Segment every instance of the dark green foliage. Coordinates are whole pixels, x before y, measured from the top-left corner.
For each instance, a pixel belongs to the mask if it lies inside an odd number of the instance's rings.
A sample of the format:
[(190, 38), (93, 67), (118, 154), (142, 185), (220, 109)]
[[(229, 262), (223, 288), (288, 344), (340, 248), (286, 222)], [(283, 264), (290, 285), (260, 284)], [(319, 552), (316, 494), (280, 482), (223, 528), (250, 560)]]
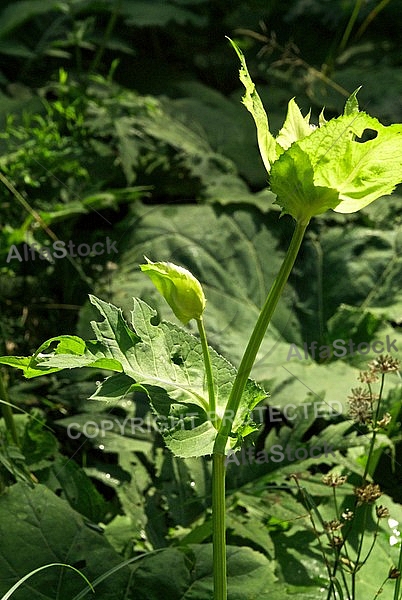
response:
[[(61, 0), (3, 1), (0, 14), (0, 172), (21, 196), (0, 183), (0, 355), (30, 355), (45, 339), (65, 333), (90, 338), (89, 321), (99, 318), (87, 301), (89, 292), (122, 308), (128, 321), (134, 295), (157, 309), (159, 319), (173, 318), (139, 270), (144, 254), (152, 260), (170, 260), (190, 269), (205, 286), (207, 301), (205, 319), (211, 345), (237, 366), (267, 289), (275, 275), (293, 230), (290, 218), (280, 218), (258, 153), (253, 123), (242, 105), (237, 62), (224, 36), (229, 35), (242, 47), (275, 131), (282, 125), (288, 100), (295, 94), (304, 114), (312, 107), (312, 121), (318, 122), (318, 111), (325, 104), (327, 118), (341, 112), (347, 96), (360, 84), (359, 103), (386, 124), (401, 120), (401, 52), (398, 36), (399, 2), (390, 0), (377, 15), (375, 0), (364, 2), (353, 18), (355, 2), (340, 0)], [(329, 213), (313, 221), (281, 305), (276, 313), (252, 376), (271, 393), (263, 412), (252, 415), (259, 426), (244, 449), (268, 451), (275, 445), (290, 448), (284, 461), (232, 463), (228, 465), (227, 496), (230, 600), (297, 598), (319, 600), (329, 583), (308, 517), (305, 499), (292, 480), (293, 472), (328, 521), (335, 516), (321, 475), (336, 466), (351, 477), (338, 496), (342, 510), (353, 503), (353, 489), (367, 457), (367, 430), (349, 421), (347, 398), (359, 372), (375, 355), (307, 356), (303, 343), (331, 344), (339, 338), (361, 343), (395, 338), (399, 354), (402, 347), (400, 195), (381, 199), (354, 216)], [(55, 560), (75, 565), (92, 581), (119, 564), (123, 566), (96, 587), (98, 599), (211, 599), (211, 461), (207, 458), (176, 458), (167, 450), (144, 395), (138, 390), (112, 402), (88, 400), (107, 373), (82, 369), (22, 383), (18, 374), (2, 371), (11, 403), (29, 414), (14, 410), (20, 445), (16, 445), (0, 418), (0, 596), (30, 570)], [(370, 473), (386, 493), (380, 500), (400, 522), (402, 444), (400, 440), (401, 400), (400, 379), (391, 374), (386, 384), (383, 407), (394, 419), (380, 434)], [(91, 245), (111, 237), (119, 253), (49, 261), (7, 260), (12, 244), (23, 253), (23, 243), (51, 247), (53, 237)], [(38, 574), (12, 597), (79, 600), (85, 583), (73, 573), (56, 568)], [(389, 546), (390, 527), (383, 520), (376, 548), (357, 585), (362, 598), (373, 598), (381, 583), (375, 574), (397, 560), (397, 549)], [(283, 411), (290, 402), (298, 406), (292, 422), (266, 423), (267, 404)], [(333, 446), (327, 457), (292, 460), (296, 449)], [(341, 414), (313, 413), (314, 402), (325, 408), (338, 401)], [(388, 600), (394, 595), (390, 581), (381, 596)]]

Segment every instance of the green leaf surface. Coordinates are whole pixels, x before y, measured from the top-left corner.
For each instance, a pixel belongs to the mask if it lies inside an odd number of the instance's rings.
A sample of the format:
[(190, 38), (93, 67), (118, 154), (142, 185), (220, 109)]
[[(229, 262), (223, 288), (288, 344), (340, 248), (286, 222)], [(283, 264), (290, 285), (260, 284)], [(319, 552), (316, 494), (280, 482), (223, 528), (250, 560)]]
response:
[[(40, 350), (48, 349), (55, 341), (59, 342), (55, 350), (47, 354), (39, 350), (32, 359), (22, 359), (14, 364), (5, 359), (6, 364), (25, 369), (26, 376), (36, 376), (66, 368), (89, 367), (118, 370), (125, 373), (107, 379), (98, 387), (92, 398), (118, 400), (134, 389), (146, 390), (156, 414), (165, 419), (162, 429), (167, 445), (176, 455), (185, 457), (211, 454), (216, 433), (212, 423), (214, 416), (209, 414), (209, 400), (201, 346), (198, 339), (175, 325), (167, 322), (155, 323), (156, 312), (140, 299), (134, 299), (134, 308), (131, 314), (132, 330), (126, 322), (120, 309), (91, 295), (90, 300), (105, 320), (90, 323), (97, 339), (86, 343), (78, 337), (63, 336), (49, 340), (42, 345)], [(222, 418), (236, 374), (235, 367), (211, 349), (211, 356), (216, 388), (216, 414)], [(246, 388), (241, 406), (233, 421), (232, 429), (234, 433), (241, 431), (251, 409), (266, 396), (265, 392), (250, 380)], [(33, 360), (36, 367), (30, 367)]]
[[(301, 148), (307, 152), (312, 161), (315, 172), (315, 184), (326, 185), (339, 191), (342, 202), (336, 207), (336, 212), (349, 213), (359, 210), (381, 196), (391, 194), (395, 187), (402, 179), (402, 125), (398, 124), (385, 127), (376, 119), (360, 111), (353, 116), (343, 116), (330, 121), (322, 128), (314, 132), (314, 138), (306, 138), (300, 142)], [(362, 142), (351, 135), (361, 138), (366, 129), (373, 132), (375, 137)]]
[(62, 12), (62, 5), (56, 1), (52, 1), (44, 3), (39, 3), (35, 0), (24, 0), (17, 2), (10, 4), (2, 11), (1, 16), (0, 37), (5, 37), (14, 29), (20, 26), (28, 20), (38, 17), (45, 13), (49, 13), (51, 11), (58, 12)]
[(258, 144), (263, 162), (268, 173), (270, 171), (272, 163), (276, 160), (278, 153), (276, 142), (269, 129), (268, 118), (263, 104), (249, 73), (245, 58), (241, 50), (233, 41), (228, 39), (235, 50), (241, 62), (241, 66), (239, 74), (241, 83), (245, 86), (246, 92), (243, 98), (243, 103), (254, 119), (257, 130), (257, 134)]
[[(212, 579), (212, 544), (196, 545), (181, 549), (169, 548), (158, 554), (144, 559), (135, 572), (135, 581), (138, 586), (136, 600), (160, 600), (161, 586), (163, 584), (163, 596), (165, 600), (210, 600), (213, 594)], [(248, 600), (252, 598), (258, 598), (262, 600), (269, 600), (271, 588), (275, 581), (274, 568), (274, 563), (270, 562), (261, 554), (245, 547), (228, 546), (227, 551), (228, 583), (228, 600)], [(166, 577), (170, 573), (174, 573), (174, 577)]]
[(357, 98), (357, 95), (361, 88), (361, 85), (360, 87), (356, 89), (346, 101), (343, 114), (346, 116), (356, 115), (359, 111), (359, 106)]
[(102, 521), (106, 511), (106, 503), (103, 497), (86, 474), (73, 460), (58, 456), (49, 469), (43, 472), (38, 475), (41, 483), (45, 485), (60, 497), (66, 500), (73, 509), (91, 521), (95, 523)]
[[(37, 485), (33, 490), (24, 484), (16, 484), (0, 497), (0, 594), (4, 594), (16, 581), (34, 569), (49, 563), (58, 562), (79, 566), (82, 573), (91, 581), (103, 573), (110, 567), (120, 564), (122, 559), (111, 547), (103, 536), (87, 527), (82, 517), (65, 502), (42, 485)], [(66, 570), (53, 568), (45, 571), (31, 579), (13, 595), (13, 600), (24, 600), (28, 597), (37, 600), (53, 600), (57, 598), (72, 598), (85, 587), (80, 578)], [(127, 597), (125, 591), (130, 581), (130, 569), (124, 568), (97, 587), (97, 592), (102, 600), (122, 600)]]
[[(176, 117), (182, 119), (188, 127), (205, 135), (213, 150), (231, 159), (235, 164), (242, 179), (228, 173), (223, 183), (225, 187), (219, 195), (231, 202), (235, 201), (236, 197), (249, 196), (251, 202), (254, 195), (249, 193), (244, 183), (245, 180), (255, 188), (259, 188), (266, 185), (267, 174), (261, 160), (258, 149), (255, 143), (255, 126), (236, 95), (236, 98), (229, 98), (216, 90), (197, 81), (185, 81), (178, 85), (181, 94), (186, 96), (171, 100), (171, 111)], [(210, 188), (212, 193), (213, 182), (218, 177), (211, 177)], [(215, 191), (221, 191), (215, 186)], [(235, 183), (238, 190), (236, 194)]]
[[(88, 367), (118, 371), (122, 371), (122, 364), (114, 358), (108, 350), (108, 357), (98, 350), (95, 342), (89, 342), (86, 344), (84, 340), (76, 336), (63, 335), (52, 338), (43, 343), (32, 357), (0, 357), (0, 363), (17, 368), (22, 370), (26, 378), (31, 378), (60, 371), (65, 368)], [(57, 342), (57, 346), (54, 352), (44, 352)], [(127, 329), (126, 333), (129, 337), (134, 333)], [(123, 341), (127, 344), (127, 339)]]
[(195, 12), (181, 8), (177, 4), (165, 0), (153, 1), (153, 2), (124, 0), (121, 9), (125, 17), (125, 21), (127, 25), (132, 25), (136, 27), (142, 27), (157, 26), (161, 27), (173, 22), (181, 24), (191, 23), (193, 25), (200, 26), (204, 25), (206, 21), (206, 17), (201, 16)]
[[(337, 339), (343, 339), (347, 345), (351, 339), (355, 346), (354, 354), (348, 349), (342, 360), (362, 366), (374, 355), (371, 351), (367, 356), (356, 352), (357, 343), (379, 341), (384, 344), (385, 353), (395, 353), (395, 348), (391, 348), (390, 343), (397, 339), (396, 347), (400, 354), (402, 346), (400, 329), (389, 326), (389, 321), (399, 322), (402, 317), (402, 296), (400, 282), (402, 236), (395, 205), (393, 210), (389, 210), (387, 199), (383, 199), (368, 208), (378, 206), (374, 213), (375, 220), (380, 209), (388, 215), (381, 228), (377, 225), (363, 226), (352, 223), (343, 225), (321, 226), (317, 234), (305, 241), (304, 252), (295, 286), (299, 292), (298, 317), (303, 330), (303, 338), (308, 346), (314, 339), (321, 344), (331, 343)], [(308, 281), (308, 287), (303, 283)]]
[[(356, 212), (383, 195), (390, 194), (402, 179), (402, 126), (397, 124), (385, 127), (376, 119), (362, 112), (351, 115), (346, 115), (331, 120), (308, 136), (297, 142), (283, 154), (273, 166), (271, 176), (271, 190), (278, 195), (277, 203), (297, 219), (306, 212), (307, 216), (312, 216), (333, 207), (336, 212), (347, 213)], [(365, 131), (374, 132), (375, 138), (366, 140), (360, 139)], [(292, 198), (292, 186), (295, 191)], [(335, 200), (339, 193), (339, 201)]]
[(302, 139), (311, 134), (313, 130), (309, 123), (310, 117), (310, 112), (304, 118), (299, 108), (294, 99), (289, 100), (287, 115), (284, 124), (276, 138), (276, 142), (286, 151), (294, 142)]

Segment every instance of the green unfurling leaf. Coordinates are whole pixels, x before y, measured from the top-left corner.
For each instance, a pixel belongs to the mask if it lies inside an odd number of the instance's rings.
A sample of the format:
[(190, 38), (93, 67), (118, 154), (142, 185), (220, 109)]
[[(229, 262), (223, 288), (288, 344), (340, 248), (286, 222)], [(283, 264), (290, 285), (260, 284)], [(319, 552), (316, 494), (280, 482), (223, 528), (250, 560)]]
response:
[(270, 181), (271, 189), (277, 196), (275, 203), (280, 205), (284, 213), (290, 214), (298, 221), (309, 220), (312, 216), (323, 213), (330, 208), (335, 208), (339, 203), (339, 195), (337, 191), (323, 186), (316, 186), (314, 180), (314, 169), (308, 154), (301, 149), (296, 142), (273, 166)]

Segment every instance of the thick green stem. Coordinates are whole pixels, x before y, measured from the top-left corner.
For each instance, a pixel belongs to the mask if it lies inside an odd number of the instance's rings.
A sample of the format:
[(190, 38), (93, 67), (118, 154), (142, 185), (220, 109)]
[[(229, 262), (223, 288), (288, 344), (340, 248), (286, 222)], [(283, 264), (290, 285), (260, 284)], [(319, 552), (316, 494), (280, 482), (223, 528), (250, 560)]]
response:
[(216, 429), (219, 429), (220, 422), (216, 412), (216, 404), (214, 383), (212, 366), (203, 319), (201, 315), (196, 321), (201, 343), (203, 355), (203, 359), (207, 382), (209, 405), (209, 417)]
[[(226, 547), (225, 504), (225, 455), (226, 445), (239, 404), (257, 354), (277, 304), (295, 261), (309, 221), (302, 223), (298, 222), (285, 258), (277, 277), (268, 295), (246, 349), (236, 377), (214, 445), (213, 458), (212, 490), (213, 554), (214, 584), (214, 600), (227, 600)], [(204, 362), (207, 363), (204, 353)]]
[[(277, 277), (268, 295), (246, 349), (237, 374), (214, 445), (213, 456), (212, 495), (213, 549), (214, 593), (214, 600), (227, 600), (226, 547), (225, 504), (225, 454), (226, 446), (234, 418), (236, 414), (248, 379), (257, 354), (275, 309), (293, 266), (309, 221), (302, 223), (298, 222), (285, 258)], [(212, 369), (209, 362), (209, 354), (204, 332), (202, 322), (197, 321), (204, 354), (204, 362), (206, 366), (210, 403), (211, 408), (215, 400), (212, 376)]]
[[(226, 546), (225, 503), (225, 456), (220, 454), (213, 454), (212, 479), (212, 512), (213, 534), (213, 567), (214, 589), (214, 600), (227, 600)], [(196, 320), (202, 348), (204, 364), (207, 382), (209, 406), (209, 417), (217, 430), (220, 428), (220, 421), (216, 411), (216, 403), (215, 390), (212, 366), (203, 319), (202, 316)]]
[(245, 387), (258, 352), (275, 309), (293, 266), (295, 261), (309, 221), (297, 223), (292, 239), (283, 263), (264, 304), (240, 364), (236, 378), (227, 404), (221, 426), (215, 441), (214, 449), (214, 453), (225, 454), (226, 446), (233, 421), (238, 409)]
[(214, 600), (227, 600), (227, 584), (226, 561), (226, 534), (225, 511), (225, 456), (221, 454), (213, 454), (213, 468), (212, 487), (213, 491), (212, 498), (213, 547), (213, 567), (214, 589)]

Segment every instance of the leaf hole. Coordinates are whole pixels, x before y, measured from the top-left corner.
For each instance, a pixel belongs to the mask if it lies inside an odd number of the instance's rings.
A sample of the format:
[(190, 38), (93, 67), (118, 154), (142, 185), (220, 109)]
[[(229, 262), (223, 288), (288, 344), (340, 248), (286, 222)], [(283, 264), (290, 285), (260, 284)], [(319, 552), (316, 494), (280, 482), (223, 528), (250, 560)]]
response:
[(361, 137), (356, 137), (354, 141), (358, 143), (364, 143), (371, 140), (375, 139), (378, 135), (378, 133), (376, 130), (367, 128), (362, 133)]
[(161, 321), (159, 315), (157, 314), (155, 315), (153, 315), (150, 319), (150, 324), (153, 326), (157, 326), (159, 325)]
[(173, 363), (179, 366), (185, 365), (184, 364), (184, 360), (182, 356), (179, 351), (177, 351), (171, 354), (171, 359)]

